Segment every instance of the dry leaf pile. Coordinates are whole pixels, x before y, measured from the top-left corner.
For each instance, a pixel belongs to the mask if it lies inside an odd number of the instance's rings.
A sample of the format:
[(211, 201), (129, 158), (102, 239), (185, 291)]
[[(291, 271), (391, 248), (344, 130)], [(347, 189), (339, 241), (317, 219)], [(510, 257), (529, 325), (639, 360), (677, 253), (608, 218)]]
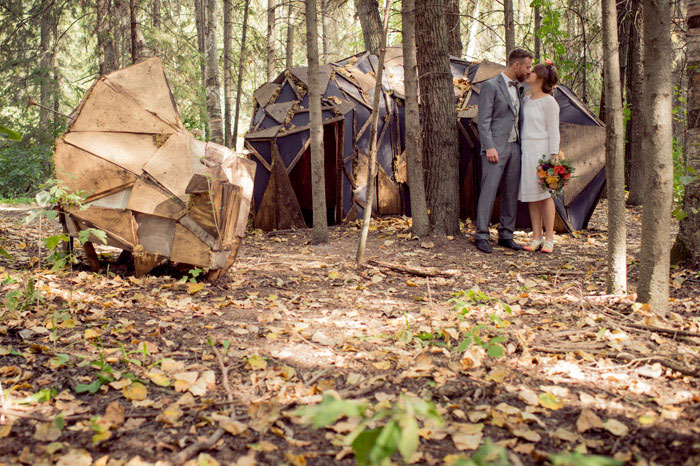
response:
[[(0, 383), (3, 391), (0, 409), (0, 462), (11, 464), (112, 465), (170, 464), (261, 464), (318, 465), (354, 464), (352, 453), (339, 439), (357, 427), (357, 418), (342, 418), (325, 429), (314, 430), (295, 413), (300, 406), (317, 404), (329, 390), (344, 399), (363, 400), (374, 407), (394, 405), (402, 394), (433, 401), (445, 423), (419, 422), (420, 445), (410, 460), (416, 464), (452, 464), (489, 439), (507, 449), (512, 464), (546, 464), (548, 454), (568, 451), (607, 456), (635, 465), (669, 464), (694, 465), (700, 461), (699, 322), (700, 276), (688, 270), (673, 270), (672, 307), (667, 317), (635, 304), (632, 297), (609, 297), (604, 294), (606, 235), (602, 206), (595, 215), (589, 231), (558, 237), (554, 256), (497, 249), (491, 256), (478, 255), (470, 239), (474, 227), (464, 224), (465, 237), (421, 241), (410, 239), (410, 221), (400, 218), (378, 220), (371, 229), (368, 256), (374, 261), (359, 270), (351, 262), (360, 230), (354, 224), (331, 228), (331, 245), (310, 246), (310, 232), (248, 233), (235, 266), (221, 281), (207, 284), (174, 269), (156, 270), (153, 276), (135, 278), (113, 260), (109, 269), (94, 275), (81, 262), (73, 272), (51, 273), (36, 246), (48, 227), (22, 224), (23, 212), (0, 210), (1, 244), (16, 260), (0, 259), (4, 298), (13, 289), (24, 293), (13, 310), (4, 301), (0, 316)], [(630, 210), (630, 283), (635, 286), (639, 250), (638, 211)], [(525, 232), (515, 238), (525, 243)]]

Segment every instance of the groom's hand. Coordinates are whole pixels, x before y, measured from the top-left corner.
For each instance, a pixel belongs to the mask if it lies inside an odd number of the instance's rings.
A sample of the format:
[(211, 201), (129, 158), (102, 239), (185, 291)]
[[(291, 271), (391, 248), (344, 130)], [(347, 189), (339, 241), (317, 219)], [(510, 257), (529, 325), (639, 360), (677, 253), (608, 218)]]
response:
[(486, 157), (489, 162), (496, 163), (498, 162), (498, 153), (496, 149), (495, 148), (491, 148), (486, 150)]

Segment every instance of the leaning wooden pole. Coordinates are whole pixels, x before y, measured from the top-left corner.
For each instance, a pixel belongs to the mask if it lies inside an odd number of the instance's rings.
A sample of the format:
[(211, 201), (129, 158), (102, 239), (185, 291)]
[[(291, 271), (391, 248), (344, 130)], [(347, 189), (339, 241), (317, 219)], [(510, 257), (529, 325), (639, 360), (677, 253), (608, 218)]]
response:
[(364, 257), (365, 248), (371, 219), (372, 206), (374, 201), (375, 180), (377, 173), (376, 163), (377, 157), (377, 135), (380, 98), (383, 93), (382, 82), (388, 28), (388, 24), (391, 2), (390, 0), (385, 0), (383, 26), (383, 30), (380, 42), (380, 46), (379, 57), (376, 74), (376, 81), (372, 112), (370, 119), (370, 158), (367, 173), (366, 196), (362, 228), (356, 256), (356, 264), (360, 265)]
[(615, 0), (603, 0), (602, 5), (605, 100), (608, 115), (606, 123), (606, 141), (605, 145), (608, 205), (608, 257), (607, 290), (608, 294), (625, 294), (627, 287), (626, 258), (626, 218), (624, 183), (624, 154), (622, 104), (617, 27), (617, 12)]

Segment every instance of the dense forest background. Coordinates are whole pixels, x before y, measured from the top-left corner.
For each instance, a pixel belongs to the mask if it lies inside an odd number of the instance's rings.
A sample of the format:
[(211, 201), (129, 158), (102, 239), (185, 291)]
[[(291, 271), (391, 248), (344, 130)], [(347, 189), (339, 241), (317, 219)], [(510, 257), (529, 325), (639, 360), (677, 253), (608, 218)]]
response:
[[(236, 144), (239, 149), (252, 112), (254, 90), (289, 66), (306, 66), (304, 2), (277, 2), (273, 0), (180, 1), (168, 0), (33, 0), (3, 0), (0, 5), (0, 124), (19, 131), (24, 137), (21, 144), (0, 142), (0, 197), (30, 196), (51, 172), (52, 140), (65, 129), (67, 117), (106, 65), (121, 68), (133, 63), (132, 34), (137, 33), (141, 54), (161, 57), (185, 126), (201, 139), (209, 138), (206, 87), (212, 87), (202, 79), (206, 53), (205, 36), (209, 25), (197, 24), (198, 14), (210, 4), (216, 7), (214, 36), (218, 65), (218, 91), (222, 114), (229, 120), (225, 128), (230, 147), (239, 75), (241, 92)], [(586, 0), (518, 0), (512, 2), (513, 16), (510, 29), (505, 27), (504, 4), (497, 0), (456, 0), (448, 3), (447, 14), (452, 54), (470, 60), (503, 61), (507, 39), (535, 52), (535, 56), (554, 60), (563, 79), (602, 119), (602, 61), (601, 2)], [(362, 26), (369, 15), (378, 17), (379, 6), (375, 0), (322, 0), (319, 4), (319, 52), (323, 64), (366, 50)], [(684, 172), (685, 116), (685, 5), (680, 0), (672, 3), (674, 55), (676, 190), (681, 195)], [(639, 93), (634, 75), (640, 72), (640, 57), (635, 57), (636, 25), (641, 23), (638, 0), (619, 0), (618, 4), (618, 28), (626, 122), (630, 121), (631, 100)], [(401, 4), (392, 4), (387, 41), (390, 46), (401, 44)], [(229, 46), (223, 29), (230, 16)], [(113, 57), (106, 56), (111, 40)], [(246, 44), (241, 61), (242, 41)]]

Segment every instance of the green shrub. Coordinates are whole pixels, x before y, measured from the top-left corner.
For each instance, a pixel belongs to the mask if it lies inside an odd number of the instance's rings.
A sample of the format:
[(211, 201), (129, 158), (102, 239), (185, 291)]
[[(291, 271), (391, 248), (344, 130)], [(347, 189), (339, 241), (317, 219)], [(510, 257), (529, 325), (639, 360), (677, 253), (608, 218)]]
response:
[(39, 188), (53, 173), (52, 150), (49, 146), (35, 144), (31, 145), (6, 142), (0, 142), (0, 198), (13, 198), (23, 196), (32, 196)]

